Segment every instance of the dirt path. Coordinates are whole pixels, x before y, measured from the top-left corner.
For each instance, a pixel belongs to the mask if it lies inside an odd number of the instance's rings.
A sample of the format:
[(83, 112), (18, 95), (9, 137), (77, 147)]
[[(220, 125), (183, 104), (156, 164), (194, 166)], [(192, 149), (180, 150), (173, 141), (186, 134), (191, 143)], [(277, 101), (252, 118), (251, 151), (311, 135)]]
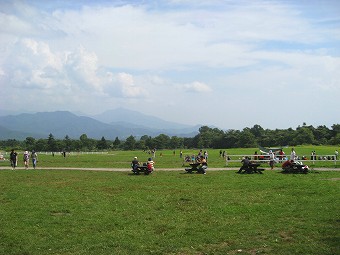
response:
[[(36, 170), (72, 170), (93, 171), (99, 171), (118, 172), (130, 172), (132, 168), (84, 168), (64, 167), (37, 167)], [(235, 168), (229, 167), (231, 168), (208, 168), (207, 172), (208, 171), (235, 171), (239, 169), (240, 168)], [(155, 171), (185, 171), (184, 168), (156, 168)], [(340, 171), (340, 168), (314, 168), (310, 170), (321, 171)], [(11, 170), (11, 166), (2, 166), (1, 165), (0, 170)], [(26, 168), (22, 167), (17, 167), (16, 170), (23, 170)], [(281, 170), (281, 168), (274, 168), (274, 170)], [(33, 170), (32, 166), (27, 170)], [(266, 169), (266, 171), (271, 171), (273, 170)]]

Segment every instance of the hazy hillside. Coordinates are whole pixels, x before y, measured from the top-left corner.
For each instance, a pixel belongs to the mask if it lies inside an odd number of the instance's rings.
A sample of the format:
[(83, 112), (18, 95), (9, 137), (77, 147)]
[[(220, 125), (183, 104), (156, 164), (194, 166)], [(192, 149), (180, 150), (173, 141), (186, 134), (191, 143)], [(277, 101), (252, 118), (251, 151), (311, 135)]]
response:
[(0, 126), (0, 140), (12, 139), (21, 140), (25, 140), (27, 136), (28, 137), (45, 138), (39, 134), (24, 132), (17, 131), (11, 130), (2, 126)]
[[(29, 136), (36, 138), (47, 138), (51, 132), (55, 138), (63, 139), (66, 135), (77, 140), (83, 133), (92, 138), (99, 139), (104, 136), (107, 139), (114, 139), (119, 136), (120, 140), (132, 135), (138, 138), (144, 135), (148, 135), (153, 137), (163, 133), (173, 137), (173, 135), (190, 137), (197, 133), (198, 127), (190, 127), (183, 125), (185, 128), (179, 129), (175, 129), (179, 124), (168, 122), (152, 117), (141, 114), (137, 117), (135, 114), (134, 119), (144, 120), (144, 122), (140, 121), (140, 125), (132, 122), (122, 121), (118, 121), (118, 117), (123, 118), (124, 114), (131, 113), (130, 111), (117, 112), (109, 118), (115, 118), (117, 121), (110, 124), (88, 117), (82, 116), (78, 116), (70, 112), (64, 111), (58, 111), (54, 112), (42, 112), (31, 114), (25, 113), (17, 115), (0, 116), (0, 139), (15, 139), (22, 140)], [(162, 128), (152, 128), (150, 125), (160, 126), (163, 122)], [(108, 121), (110, 113), (105, 114)], [(129, 120), (129, 118), (124, 119)], [(132, 113), (136, 114), (137, 112)]]
[(97, 120), (101, 121), (105, 123), (114, 124), (129, 123), (136, 127), (145, 127), (164, 130), (171, 129), (183, 129), (192, 128), (192, 126), (177, 123), (166, 121), (160, 118), (153, 116), (142, 114), (138, 112), (122, 108), (106, 111), (101, 114), (92, 116), (91, 117)]

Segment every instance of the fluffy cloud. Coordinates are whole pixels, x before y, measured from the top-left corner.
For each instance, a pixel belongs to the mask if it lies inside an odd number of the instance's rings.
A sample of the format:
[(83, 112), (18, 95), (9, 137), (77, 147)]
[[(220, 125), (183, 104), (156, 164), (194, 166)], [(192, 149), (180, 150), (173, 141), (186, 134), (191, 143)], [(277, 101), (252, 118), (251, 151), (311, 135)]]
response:
[(133, 98), (146, 97), (149, 95), (148, 94), (144, 88), (140, 86), (136, 86), (134, 77), (130, 74), (123, 72), (115, 74), (109, 72), (105, 75), (107, 75), (107, 81), (105, 85), (105, 92), (106, 92), (108, 96), (112, 96), (128, 98)]
[[(315, 100), (313, 104), (314, 110), (330, 103), (336, 104), (340, 89), (338, 45), (339, 41), (339, 2), (330, 0), (324, 1), (321, 9), (318, 1), (303, 2), (258, 0), (254, 1), (191, 1), (172, 0), (153, 3), (146, 1), (80, 1), (67, 2), (35, 1), (17, 1), (3, 2), (0, 14), (0, 83), (1, 87), (0, 102), (10, 108), (25, 108), (27, 103), (39, 109), (57, 110), (63, 107), (77, 111), (91, 106), (98, 111), (123, 106), (161, 116), (164, 112), (168, 118), (187, 120), (187, 112), (191, 112), (191, 106), (187, 102), (189, 92), (199, 96), (203, 94), (206, 99), (205, 108), (205, 119), (212, 124), (223, 126), (231, 124), (209, 113), (213, 110), (224, 114), (224, 108), (231, 108), (246, 96), (266, 99), (267, 104), (276, 104), (279, 97), (288, 93), (294, 93)], [(235, 123), (241, 123), (236, 119), (253, 107), (250, 98), (239, 105), (239, 113), (230, 113)], [(307, 113), (311, 106), (297, 100), (294, 107)], [(257, 115), (254, 120), (272, 125), (265, 115)], [(333, 113), (326, 116), (337, 116), (339, 107), (332, 105)], [(26, 103), (22, 102), (19, 96), (24, 89)], [(310, 117), (310, 119), (324, 119), (323, 115)], [(275, 115), (275, 109), (267, 109)], [(190, 120), (191, 125), (196, 120)]]
[(109, 96), (118, 96), (129, 97), (146, 96), (145, 91), (140, 87), (136, 86), (132, 75), (127, 73), (122, 73), (114, 74), (101, 70), (98, 64), (98, 56), (93, 52), (89, 52), (83, 46), (79, 46), (75, 51), (52, 52), (47, 43), (30, 39), (23, 39), (14, 45), (8, 59), (4, 61), (6, 64), (2, 68), (1, 76), (4, 82), (9, 83), (11, 87), (45, 90), (56, 89), (56, 92), (65, 88), (77, 93), (82, 90), (103, 95), (110, 91)]
[(194, 82), (181, 85), (177, 85), (177, 88), (182, 89), (187, 92), (193, 92), (198, 93), (211, 92), (212, 90), (207, 84), (200, 82), (196, 81)]

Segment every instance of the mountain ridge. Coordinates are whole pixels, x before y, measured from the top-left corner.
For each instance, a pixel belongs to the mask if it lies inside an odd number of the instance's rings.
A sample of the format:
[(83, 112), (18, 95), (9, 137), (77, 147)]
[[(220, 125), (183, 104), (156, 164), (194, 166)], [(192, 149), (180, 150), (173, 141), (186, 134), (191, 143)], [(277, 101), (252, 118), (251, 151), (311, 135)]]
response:
[[(123, 108), (116, 108), (118, 109), (109, 110), (97, 115), (89, 116), (102, 122), (110, 124), (115, 124), (118, 122), (125, 122), (141, 126), (142, 127), (149, 127), (159, 129), (164, 129), (164, 125), (169, 129), (175, 129), (188, 128), (192, 126), (173, 122), (167, 121), (157, 117), (150, 115), (142, 114), (137, 111), (130, 110)], [(146, 118), (148, 122), (145, 121)]]
[[(23, 113), (15, 115), (0, 116), (0, 139), (17, 139), (30, 136), (37, 138), (47, 138), (49, 134), (53, 134), (56, 139), (62, 139), (67, 135), (73, 139), (78, 139), (82, 134), (86, 134), (90, 138), (99, 139), (102, 137), (113, 140), (117, 137), (124, 139), (131, 135), (139, 138), (144, 135), (152, 136), (153, 137), (162, 134), (172, 136), (191, 137), (197, 134), (199, 126), (192, 126), (166, 121), (156, 117), (125, 109), (121, 108), (115, 110), (107, 111), (101, 115), (93, 117), (85, 116), (80, 116), (68, 111), (41, 112), (31, 113)], [(106, 123), (98, 119), (103, 119), (106, 121), (116, 120), (115, 121)], [(133, 120), (139, 120), (134, 122), (132, 123)], [(127, 117), (128, 114), (131, 118)]]

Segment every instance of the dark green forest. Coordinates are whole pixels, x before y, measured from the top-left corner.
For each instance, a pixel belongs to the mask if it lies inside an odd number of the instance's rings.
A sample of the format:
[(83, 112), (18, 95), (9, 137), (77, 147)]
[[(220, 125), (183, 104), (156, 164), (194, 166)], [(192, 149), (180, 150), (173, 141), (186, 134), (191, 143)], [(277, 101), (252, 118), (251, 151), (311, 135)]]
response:
[(78, 139), (70, 139), (67, 134), (64, 139), (57, 139), (51, 134), (45, 139), (36, 139), (32, 137), (28, 137), (23, 141), (12, 139), (5, 140), (0, 142), (1, 149), (9, 150), (13, 148), (18, 150), (55, 151), (92, 151), (115, 150), (150, 150), (154, 148), (158, 150), (163, 149), (179, 149), (202, 148), (212, 148), (216, 149), (223, 148), (247, 148), (256, 147), (260, 145), (265, 147), (282, 146), (292, 146), (308, 144), (313, 145), (340, 145), (340, 124), (335, 124), (330, 128), (324, 126), (313, 127), (304, 123), (295, 129), (290, 128), (286, 129), (278, 129), (272, 130), (268, 129), (264, 129), (259, 125), (255, 125), (250, 128), (245, 128), (242, 130), (231, 130), (224, 131), (217, 128), (211, 128), (207, 126), (202, 126), (196, 136), (192, 137), (186, 137), (170, 136), (163, 134), (153, 137), (145, 135), (138, 140), (132, 135), (124, 140), (120, 140), (117, 136), (115, 140), (106, 140), (104, 136), (99, 140), (89, 138), (86, 134), (82, 134)]

